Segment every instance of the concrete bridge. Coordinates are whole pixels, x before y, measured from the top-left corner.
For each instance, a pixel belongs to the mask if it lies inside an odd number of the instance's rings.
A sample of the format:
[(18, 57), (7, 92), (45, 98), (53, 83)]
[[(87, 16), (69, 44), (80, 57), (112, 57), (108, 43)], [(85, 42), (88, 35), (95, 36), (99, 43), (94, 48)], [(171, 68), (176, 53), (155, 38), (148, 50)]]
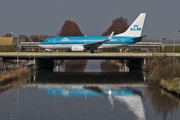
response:
[[(133, 68), (133, 65), (140, 66), (137, 68), (141, 68), (140, 67), (147, 58), (154, 56), (165, 56), (176, 57), (180, 57), (180, 53), (128, 53), (112, 52), (108, 52), (96, 53), (92, 54), (87, 52), (52, 52), (54, 53), (46, 52), (9, 52), (11, 53), (6, 52), (2, 52), (1, 54), (0, 52), (0, 58), (5, 62), (9, 60), (13, 60), (16, 62), (22, 60), (24, 60), (31, 61), (31, 65), (32, 64), (35, 64), (35, 68), (33, 69), (39, 68), (43, 66), (50, 67), (48, 68), (53, 68), (54, 62), (54, 60), (59, 60), (78, 59), (110, 59), (127, 60), (130, 69)], [(32, 63), (32, 59), (33, 61)]]

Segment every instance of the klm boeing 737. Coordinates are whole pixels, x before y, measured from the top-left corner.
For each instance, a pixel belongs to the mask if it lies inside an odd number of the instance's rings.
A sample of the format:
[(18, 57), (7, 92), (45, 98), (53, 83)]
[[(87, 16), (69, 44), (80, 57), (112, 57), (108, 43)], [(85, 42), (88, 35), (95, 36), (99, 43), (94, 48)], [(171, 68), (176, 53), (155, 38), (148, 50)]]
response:
[(146, 37), (146, 35), (142, 36), (141, 35), (143, 28), (144, 23), (146, 15), (146, 13), (141, 13), (126, 31), (123, 33), (115, 35), (113, 31), (112, 32), (109, 36), (66, 36), (60, 37), (48, 38), (44, 41), (39, 43), (39, 46), (48, 50), (55, 49), (63, 50), (80, 51), (91, 50), (91, 53), (94, 53), (94, 50), (106, 49), (113, 48), (117, 48), (121, 46), (132, 44), (136, 43), (141, 41), (143, 37)]

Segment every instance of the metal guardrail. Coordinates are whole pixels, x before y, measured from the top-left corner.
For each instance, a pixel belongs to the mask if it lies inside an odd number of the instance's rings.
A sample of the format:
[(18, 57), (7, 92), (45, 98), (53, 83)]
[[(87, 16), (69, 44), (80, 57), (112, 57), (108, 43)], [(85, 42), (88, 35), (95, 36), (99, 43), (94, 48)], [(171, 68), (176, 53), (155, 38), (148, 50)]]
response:
[(162, 45), (162, 42), (138, 42), (136, 43), (134, 44), (136, 45)]
[(28, 45), (37, 45), (41, 42), (21, 42), (21, 46)]

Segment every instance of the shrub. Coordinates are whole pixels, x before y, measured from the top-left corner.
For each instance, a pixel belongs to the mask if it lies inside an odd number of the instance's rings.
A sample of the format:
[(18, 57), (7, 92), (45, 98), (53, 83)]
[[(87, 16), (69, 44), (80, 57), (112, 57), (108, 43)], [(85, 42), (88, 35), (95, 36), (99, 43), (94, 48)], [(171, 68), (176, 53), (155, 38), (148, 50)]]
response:
[(148, 59), (148, 67), (149, 65), (148, 70), (148, 81), (149, 83), (153, 83), (160, 84), (161, 80), (165, 80), (165, 81), (169, 82), (175, 78), (180, 77), (180, 66), (179, 59), (172, 57), (164, 56), (161, 54), (162, 55), (153, 56), (149, 58)]

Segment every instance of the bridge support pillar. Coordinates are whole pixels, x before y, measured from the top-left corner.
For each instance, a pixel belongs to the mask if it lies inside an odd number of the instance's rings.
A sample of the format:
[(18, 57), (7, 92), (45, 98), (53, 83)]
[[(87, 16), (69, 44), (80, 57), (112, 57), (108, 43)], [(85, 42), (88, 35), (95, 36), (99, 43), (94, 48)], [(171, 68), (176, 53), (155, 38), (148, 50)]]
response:
[(34, 63), (35, 63), (33, 67), (33, 69), (37, 70), (38, 69), (49, 69), (53, 70), (54, 64), (54, 60), (50, 60), (40, 59), (34, 59)]
[(146, 65), (146, 59), (144, 59), (144, 65)]

